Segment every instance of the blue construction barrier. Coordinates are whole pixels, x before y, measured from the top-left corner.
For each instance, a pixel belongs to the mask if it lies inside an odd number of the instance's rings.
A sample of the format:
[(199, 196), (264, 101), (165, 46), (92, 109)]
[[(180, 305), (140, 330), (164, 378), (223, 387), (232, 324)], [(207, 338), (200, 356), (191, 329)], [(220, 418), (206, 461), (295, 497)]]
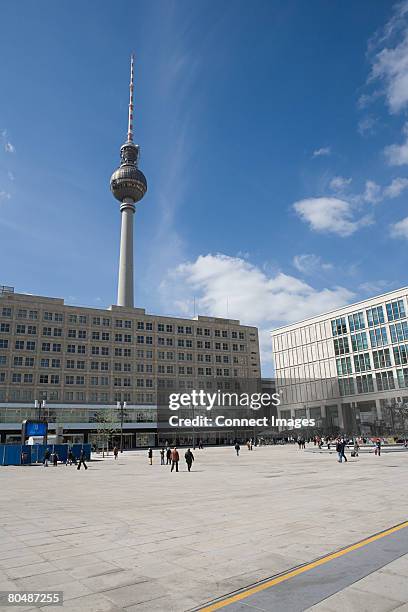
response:
[(0, 465), (29, 465), (35, 463), (43, 463), (46, 449), (49, 449), (50, 453), (56, 452), (58, 456), (58, 460), (65, 463), (67, 459), (69, 448), (71, 450), (75, 458), (79, 459), (81, 451), (84, 450), (85, 459), (89, 461), (91, 456), (91, 444), (75, 444), (71, 445), (67, 444), (30, 445), (8, 444), (0, 444)]

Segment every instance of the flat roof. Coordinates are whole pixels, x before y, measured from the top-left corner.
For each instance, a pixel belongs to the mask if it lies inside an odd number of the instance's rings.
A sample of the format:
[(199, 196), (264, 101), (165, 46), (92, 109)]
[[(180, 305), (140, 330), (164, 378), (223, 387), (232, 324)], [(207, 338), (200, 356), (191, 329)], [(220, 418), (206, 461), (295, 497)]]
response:
[(270, 331), (270, 334), (274, 334), (274, 333), (287, 328), (305, 323), (310, 322), (316, 319), (320, 318), (325, 315), (330, 315), (334, 313), (356, 307), (366, 302), (383, 298), (390, 295), (404, 290), (408, 292), (408, 285), (400, 288), (378, 295), (371, 297), (366, 298), (363, 300), (339, 307), (326, 312), (309, 317), (299, 321), (295, 321), (292, 323), (277, 327)]

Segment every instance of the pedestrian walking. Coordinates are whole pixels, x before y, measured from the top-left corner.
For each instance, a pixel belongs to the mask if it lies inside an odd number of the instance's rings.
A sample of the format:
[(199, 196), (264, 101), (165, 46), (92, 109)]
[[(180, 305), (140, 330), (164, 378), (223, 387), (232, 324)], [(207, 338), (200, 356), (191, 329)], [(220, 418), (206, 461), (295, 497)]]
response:
[(238, 442), (236, 442), (235, 447), (236, 452), (237, 456), (239, 456), (240, 448), (240, 446)]
[(67, 458), (66, 465), (71, 465), (75, 462), (75, 458), (73, 453), (72, 450), (73, 449), (69, 449), (67, 454)]
[(346, 443), (344, 439), (343, 438), (339, 438), (336, 445), (336, 450), (338, 454), (338, 460), (341, 464), (342, 462), (343, 458), (346, 463), (347, 459), (344, 452), (345, 450)]
[(171, 453), (171, 472), (173, 471), (174, 467), (176, 468), (176, 472), (178, 472), (179, 454), (176, 448), (176, 446)]
[(194, 456), (190, 449), (188, 449), (185, 454), (185, 459), (187, 464), (188, 470), (189, 473), (191, 470), (192, 464), (194, 461)]
[(117, 447), (115, 446), (113, 449), (114, 459), (117, 460), (118, 458), (118, 452), (119, 452)]
[(166, 465), (172, 464), (171, 463), (171, 456), (172, 452), (170, 448), (171, 447), (167, 447), (166, 454)]
[(47, 448), (44, 454), (44, 458), (43, 463), (44, 463), (44, 467), (48, 467), (48, 463), (50, 459), (51, 455), (51, 453), (49, 449)]
[(58, 463), (59, 458), (57, 453), (54, 450), (53, 457), (53, 466), (56, 467)]
[(163, 465), (165, 464), (165, 460), (164, 462), (165, 456), (165, 450), (163, 447), (160, 451), (160, 457), (161, 463), (159, 464)]
[(375, 453), (376, 455), (381, 456), (381, 441), (379, 437), (376, 442), (376, 446)]
[(81, 449), (78, 466), (77, 465), (77, 470), (80, 470), (82, 464), (84, 467), (86, 471), (88, 469), (86, 464), (85, 461), (85, 453), (83, 449)]
[(149, 448), (148, 451), (148, 457), (150, 465), (152, 465), (153, 453), (152, 448)]
[(353, 449), (354, 457), (358, 457), (359, 455), (359, 444), (357, 438), (355, 438), (354, 443)]

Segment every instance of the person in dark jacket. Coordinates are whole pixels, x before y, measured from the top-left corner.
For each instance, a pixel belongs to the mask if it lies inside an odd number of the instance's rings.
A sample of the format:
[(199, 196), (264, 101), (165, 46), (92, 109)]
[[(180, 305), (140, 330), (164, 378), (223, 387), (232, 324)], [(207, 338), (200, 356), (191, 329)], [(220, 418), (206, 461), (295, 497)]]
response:
[(54, 451), (53, 456), (53, 463), (54, 467), (57, 466), (59, 458), (57, 453), (55, 452), (57, 451)]
[(346, 441), (342, 438), (341, 439), (339, 438), (336, 445), (336, 450), (338, 454), (338, 461), (341, 463), (344, 457), (345, 462), (347, 462), (347, 459), (344, 452), (345, 450), (346, 445)]
[(191, 470), (192, 464), (194, 461), (194, 456), (190, 449), (188, 449), (185, 454), (185, 459), (187, 464), (188, 470), (189, 473)]
[(152, 448), (149, 448), (148, 451), (148, 456), (150, 465), (152, 465), (153, 453), (153, 452)]
[(179, 454), (176, 448), (176, 446), (171, 453), (171, 471), (173, 471), (174, 467), (176, 468), (176, 472), (178, 472)]
[(170, 448), (171, 447), (168, 447), (166, 453), (166, 465), (172, 464), (171, 463), (171, 456), (172, 452)]
[(80, 470), (81, 466), (82, 463), (84, 467), (86, 471), (87, 470), (87, 466), (85, 462), (85, 453), (83, 449), (81, 449), (78, 466), (77, 465), (77, 470)]
[(163, 465), (165, 464), (164, 457), (165, 459), (165, 450), (163, 447), (160, 451), (160, 464)]
[(236, 442), (235, 447), (236, 452), (237, 456), (239, 456), (240, 446), (238, 442)]
[(44, 454), (44, 459), (43, 464), (44, 462), (44, 467), (48, 467), (48, 462), (50, 461), (51, 453), (49, 449), (47, 448)]

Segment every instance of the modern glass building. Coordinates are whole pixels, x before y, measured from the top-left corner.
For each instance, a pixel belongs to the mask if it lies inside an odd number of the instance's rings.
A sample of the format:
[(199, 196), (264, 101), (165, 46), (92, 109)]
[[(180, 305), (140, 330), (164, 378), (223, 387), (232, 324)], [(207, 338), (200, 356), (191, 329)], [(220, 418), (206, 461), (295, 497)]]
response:
[(405, 287), (296, 323), (273, 330), (271, 334), (277, 386), (283, 395), (279, 413), (280, 418), (314, 418), (320, 431), (330, 433), (338, 430), (365, 435), (403, 434), (408, 424), (406, 417), (408, 402), (408, 288)]

